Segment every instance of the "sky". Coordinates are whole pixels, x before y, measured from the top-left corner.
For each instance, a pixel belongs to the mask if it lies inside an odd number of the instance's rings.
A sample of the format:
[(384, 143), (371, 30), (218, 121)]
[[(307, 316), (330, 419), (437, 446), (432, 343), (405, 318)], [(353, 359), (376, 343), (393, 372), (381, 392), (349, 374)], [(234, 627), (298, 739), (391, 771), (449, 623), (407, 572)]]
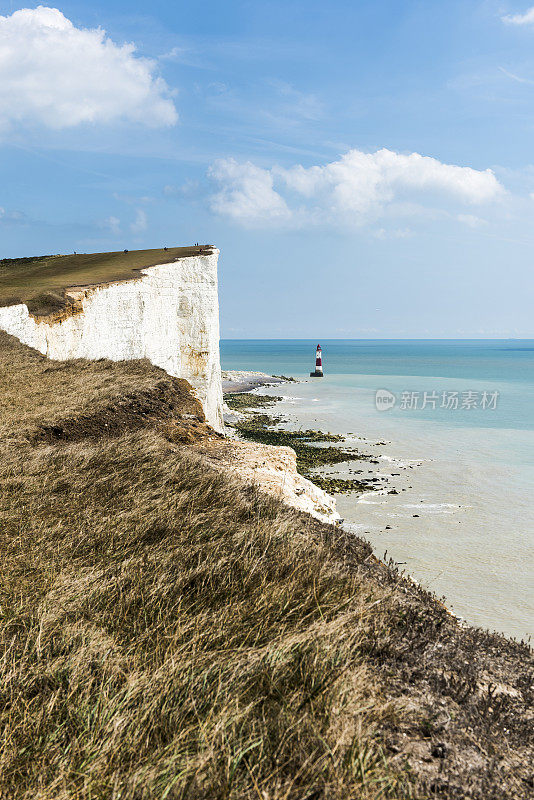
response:
[(234, 0), (207, 2), (98, 0), (38, 6), (0, 0), (0, 258), (211, 243), (219, 248), (221, 336), (229, 338), (534, 338), (534, 8), (527, 3), (460, 0), (330, 0)]

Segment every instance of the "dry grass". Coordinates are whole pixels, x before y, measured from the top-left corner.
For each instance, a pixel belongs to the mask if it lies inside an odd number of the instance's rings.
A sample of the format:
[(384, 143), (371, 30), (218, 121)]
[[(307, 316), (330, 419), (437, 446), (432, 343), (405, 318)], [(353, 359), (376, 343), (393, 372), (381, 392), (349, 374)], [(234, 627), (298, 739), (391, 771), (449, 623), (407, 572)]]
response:
[[(264, 498), (253, 497), (190, 458), (182, 459), (154, 433), (142, 432), (100, 444), (75, 444), (61, 449), (44, 447), (12, 467), (5, 479), (9, 495), (17, 500), (2, 507), (8, 521), (2, 546), (6, 574), (3, 634), (6, 650), (2, 673), (4, 747), (0, 764), (5, 790), (27, 798), (42, 797), (181, 797), (188, 787), (190, 797), (258, 797), (256, 786), (268, 797), (299, 797), (313, 787), (339, 797), (362, 797), (362, 780), (370, 783), (369, 797), (381, 796), (378, 788), (394, 789), (399, 779), (385, 771), (375, 730), (388, 710), (366, 671), (358, 645), (379, 590), (362, 592), (359, 578), (341, 572), (333, 554), (315, 542), (290, 514)], [(20, 519), (21, 502), (27, 511)]]
[(71, 255), (55, 255), (30, 258), (0, 260), (0, 306), (23, 302), (27, 304), (31, 312), (37, 315), (44, 315), (62, 308), (65, 303), (63, 291), (67, 286), (81, 286), (119, 280), (127, 280), (137, 277), (139, 268), (170, 262), (176, 259), (209, 251), (209, 246), (198, 246), (143, 250)]
[(0, 437), (4, 442), (53, 438), (71, 439), (116, 432), (118, 426), (122, 432), (129, 427), (145, 427), (149, 418), (173, 419), (182, 414), (192, 415), (203, 422), (204, 416), (201, 406), (189, 393), (190, 386), (186, 381), (172, 377), (147, 361), (126, 361), (119, 364), (106, 360), (90, 361), (84, 360), (52, 361), (31, 348), (22, 346), (15, 338), (0, 331)]
[[(381, 798), (526, 798), (529, 792), (528, 683), (531, 668), (525, 647), (474, 631), (460, 629), (438, 603), (371, 557), (369, 545), (295, 512), (208, 467), (194, 451), (168, 435), (169, 420), (191, 408), (179, 390), (172, 409), (169, 387), (161, 393), (162, 372), (143, 362), (52, 364), (3, 335), (0, 339), (1, 387), (11, 398), (2, 406), (1, 489), (0, 493), (2, 576), (0, 591), (0, 797), (39, 800), (258, 798), (265, 800), (377, 800)], [(123, 396), (151, 398), (150, 409), (136, 428), (120, 409)], [(24, 411), (20, 436), (14, 402), (18, 390)], [(112, 429), (102, 436), (94, 434), (98, 417)], [(93, 424), (74, 426), (80, 416)]]

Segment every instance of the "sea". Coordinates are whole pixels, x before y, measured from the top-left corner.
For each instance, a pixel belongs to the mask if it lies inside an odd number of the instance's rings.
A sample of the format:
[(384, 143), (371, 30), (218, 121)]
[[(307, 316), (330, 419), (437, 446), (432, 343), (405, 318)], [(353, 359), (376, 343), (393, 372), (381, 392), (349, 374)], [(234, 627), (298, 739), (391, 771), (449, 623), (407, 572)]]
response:
[(298, 382), (256, 390), (283, 398), (271, 411), (283, 415), (289, 427), (313, 428), (346, 435), (345, 444), (373, 457), (368, 461), (354, 461), (326, 470), (339, 477), (359, 477), (348, 470), (362, 469), (365, 477), (380, 476), (386, 485), (363, 494), (335, 495), (345, 528), (370, 541), (378, 558), (391, 559), (416, 581), (444, 600), (448, 608), (465, 622), (527, 642), (534, 632), (534, 340), (321, 340), (324, 378), (313, 378), (308, 374), (314, 369), (316, 340), (221, 340), (222, 369), (259, 371), (298, 378)]

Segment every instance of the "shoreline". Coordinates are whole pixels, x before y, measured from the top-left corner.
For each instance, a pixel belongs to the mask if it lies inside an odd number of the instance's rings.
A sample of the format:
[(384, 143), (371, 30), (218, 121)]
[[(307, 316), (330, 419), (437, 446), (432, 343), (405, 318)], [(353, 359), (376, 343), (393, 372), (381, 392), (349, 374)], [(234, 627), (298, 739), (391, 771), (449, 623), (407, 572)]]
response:
[[(453, 606), (460, 601), (452, 592), (438, 592), (428, 584), (424, 577), (417, 575), (416, 565), (403, 566), (408, 562), (396, 559), (388, 551), (388, 546), (381, 556), (380, 544), (371, 535), (372, 524), (363, 512), (359, 521), (347, 511), (349, 504), (376, 505), (378, 497), (390, 494), (395, 495), (408, 491), (407, 499), (414, 485), (418, 494), (424, 494), (424, 489), (417, 489), (411, 470), (422, 466), (424, 459), (412, 459), (402, 462), (386, 454), (366, 453), (358, 452), (358, 460), (372, 467), (370, 476), (361, 481), (345, 480), (362, 471), (353, 469), (357, 461), (351, 463), (349, 458), (336, 463), (320, 465), (314, 472), (305, 471), (297, 464), (300, 474), (313, 484), (327, 491), (332, 498), (339, 518), (337, 524), (344, 527), (345, 531), (368, 542), (373, 549), (374, 556), (383, 564), (390, 563), (403, 570), (403, 576), (420, 589), (430, 591), (442, 605), (445, 611), (461, 625), (476, 625), (467, 612), (459, 613)], [(251, 373), (241, 372), (239, 381), (234, 381), (225, 391), (225, 395), (249, 393), (253, 397), (269, 399), (272, 395), (256, 391), (270, 386), (275, 387), (283, 382), (279, 378), (261, 373)], [(299, 418), (293, 407), (289, 415), (279, 416), (285, 412), (280, 406), (280, 397), (273, 397), (273, 403), (276, 407), (275, 416), (269, 418), (261, 412), (265, 409), (252, 407), (253, 414), (261, 413), (263, 430), (273, 427), (292, 433), (307, 424), (305, 418)], [(372, 439), (362, 436), (338, 434), (338, 447), (345, 449), (344, 443), (351, 438), (367, 449), (385, 445), (385, 441)], [(427, 508), (422, 499), (412, 505), (410, 517), (421, 517)], [(390, 525), (382, 521), (383, 533), (394, 528), (392, 519)], [(384, 475), (384, 460), (392, 464)], [(297, 383), (307, 383), (307, 379), (293, 380)], [(489, 630), (497, 629), (489, 623), (485, 626)], [(401, 473), (407, 485), (402, 487)], [(319, 449), (312, 441), (309, 447)], [(397, 470), (389, 474), (389, 469)]]
[[(272, 448), (272, 452), (284, 450), (295, 453), (296, 461), (291, 466), (291, 472), (301, 476), (301, 487), (296, 488), (297, 493), (303, 494), (307, 491), (317, 502), (317, 492), (328, 503), (329, 512), (325, 518), (322, 507), (318, 513), (310, 511), (315, 517), (341, 525), (345, 522), (337, 509), (335, 495), (365, 494), (380, 492), (399, 493), (394, 489), (388, 489), (387, 480), (376, 470), (368, 470), (367, 478), (363, 476), (363, 462), (377, 466), (378, 462), (373, 454), (365, 453), (358, 448), (341, 446), (347, 439), (345, 435), (312, 429), (302, 430), (302, 426), (296, 428), (291, 420), (279, 415), (271, 416), (265, 410), (281, 401), (281, 397), (256, 393), (257, 389), (279, 386), (283, 383), (302, 383), (295, 378), (283, 376), (272, 376), (262, 372), (240, 371), (224, 371), (223, 376), (224, 419), (227, 427), (234, 431), (228, 438), (251, 446), (255, 443)], [(281, 490), (281, 496), (291, 505), (296, 506), (292, 494)], [(335, 469), (336, 465), (351, 464), (348, 470)], [(244, 399), (244, 395), (251, 397), (249, 402)]]
[[(300, 473), (318, 487), (335, 494), (398, 493), (396, 489), (388, 489), (387, 479), (377, 470), (372, 469), (372, 478), (350, 478), (349, 475), (362, 473), (363, 469), (333, 469), (332, 476), (325, 471), (337, 465), (362, 462), (375, 465), (379, 463), (375, 454), (363, 452), (353, 447), (339, 449), (348, 457), (336, 459), (335, 455), (329, 460), (319, 458), (316, 465), (307, 465), (312, 469), (323, 469), (322, 473), (310, 474), (309, 469)], [(225, 400), (225, 416), (229, 427), (236, 427), (236, 421), (243, 419), (243, 415), (239, 409), (262, 410), (267, 406), (273, 405), (282, 398), (275, 397), (269, 402), (270, 395), (257, 394), (255, 390), (267, 387), (273, 387), (286, 383), (300, 384), (307, 381), (292, 377), (280, 376), (271, 376), (266, 373), (251, 371), (230, 371), (223, 371), (223, 397), (248, 394), (254, 397), (263, 397), (267, 400), (262, 403), (247, 404), (239, 402), (238, 408), (229, 408)], [(262, 412), (261, 418), (251, 418), (255, 421), (259, 419), (259, 424), (253, 426), (264, 432), (271, 431), (274, 439), (278, 435), (284, 437), (294, 435), (302, 426), (294, 428), (294, 422), (279, 415), (271, 417)], [(308, 430), (303, 442), (322, 445), (326, 443), (339, 444), (347, 442), (346, 434)], [(364, 437), (358, 437), (359, 442), (365, 442), (370, 445)], [(346, 478), (335, 477), (341, 473), (346, 474)], [(386, 443), (378, 442), (378, 446)]]
[(272, 386), (287, 382), (297, 381), (294, 379), (289, 380), (281, 376), (272, 376), (265, 373), (253, 371), (231, 370), (224, 370), (222, 373), (222, 387), (223, 395), (231, 393), (243, 393), (252, 391), (262, 386)]
[[(268, 386), (275, 386), (296, 380), (283, 376), (272, 376), (265, 373), (244, 371), (222, 371), (225, 431), (225, 444), (219, 448), (219, 463), (242, 478), (297, 510), (307, 512), (324, 523), (339, 525), (342, 521), (336, 507), (335, 499), (319, 484), (315, 482), (300, 468), (298, 452), (287, 442), (265, 441), (263, 437), (242, 434), (252, 433), (252, 425), (256, 434), (266, 429), (264, 420), (270, 419), (263, 412), (253, 417), (249, 414), (251, 405), (261, 410), (275, 402), (252, 393), (255, 389)], [(238, 408), (230, 408), (226, 401), (237, 398), (246, 396), (259, 400), (255, 403), (251, 402), (238, 403)], [(300, 444), (301, 455), (304, 445)]]

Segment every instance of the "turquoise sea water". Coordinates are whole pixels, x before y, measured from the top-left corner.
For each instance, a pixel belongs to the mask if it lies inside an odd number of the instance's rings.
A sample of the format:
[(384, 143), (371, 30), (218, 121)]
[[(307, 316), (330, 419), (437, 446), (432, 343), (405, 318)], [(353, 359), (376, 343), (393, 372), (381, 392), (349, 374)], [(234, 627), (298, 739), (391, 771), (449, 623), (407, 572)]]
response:
[[(379, 459), (378, 471), (400, 495), (372, 493), (357, 497), (338, 496), (338, 507), (349, 527), (370, 540), (379, 556), (387, 553), (402, 564), (413, 577), (446, 598), (449, 606), (467, 621), (521, 638), (534, 634), (533, 574), (534, 560), (534, 340), (447, 341), (321, 340), (325, 378), (308, 378), (314, 363), (316, 341), (286, 340), (222, 340), (221, 353), (223, 369), (255, 370), (298, 377), (302, 382), (264, 391), (285, 396), (278, 410), (290, 417), (291, 422), (346, 433), (353, 444)], [(377, 390), (384, 390), (396, 402), (387, 410), (378, 409), (375, 400)]]

